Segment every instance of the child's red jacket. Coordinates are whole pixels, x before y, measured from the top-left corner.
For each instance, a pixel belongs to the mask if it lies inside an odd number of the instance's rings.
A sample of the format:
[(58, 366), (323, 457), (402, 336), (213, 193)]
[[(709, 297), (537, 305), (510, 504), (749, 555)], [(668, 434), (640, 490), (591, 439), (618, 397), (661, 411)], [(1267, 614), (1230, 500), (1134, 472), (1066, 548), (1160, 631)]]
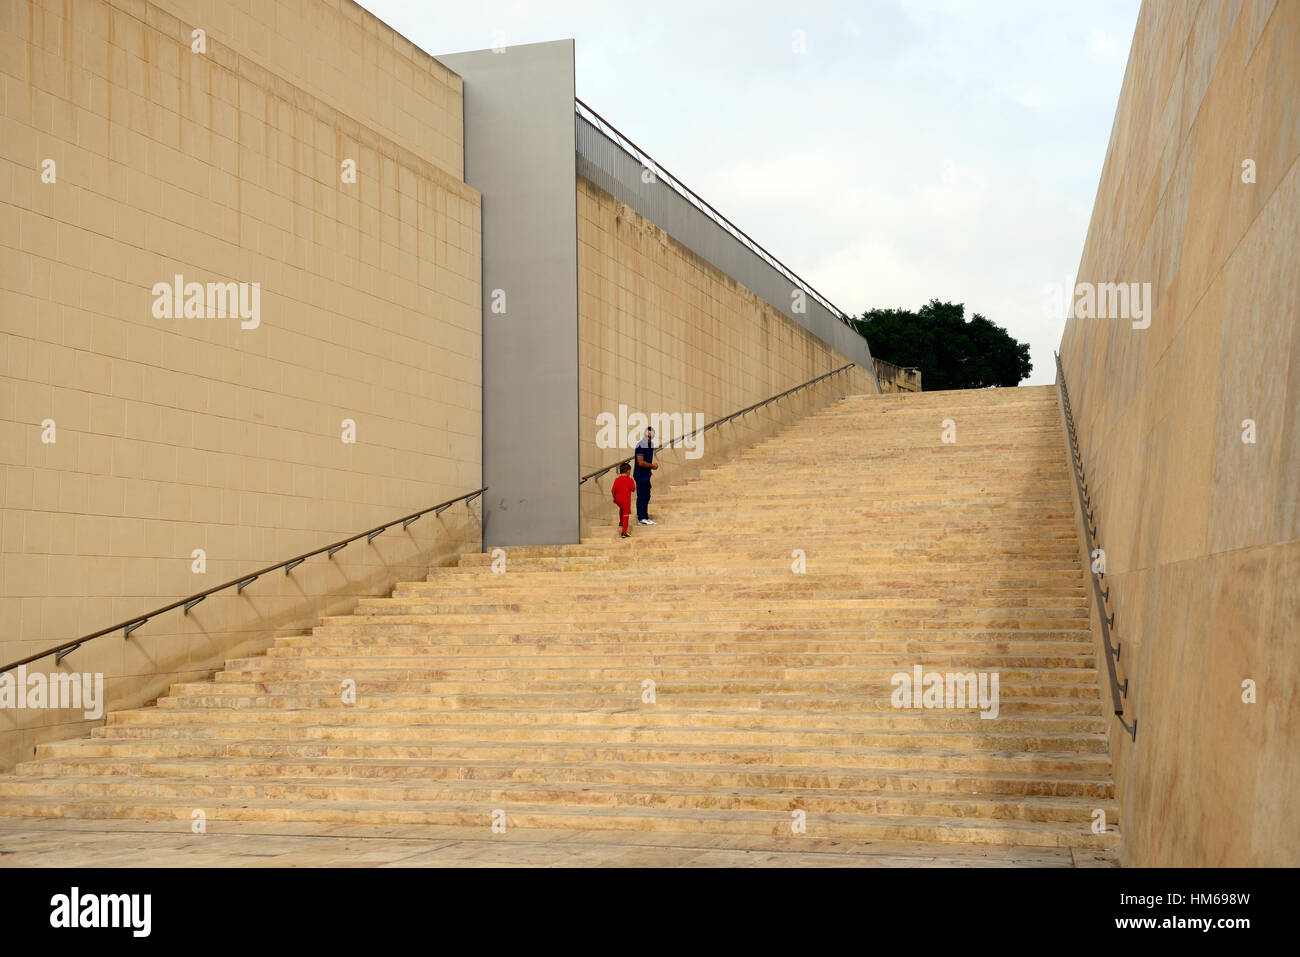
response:
[(612, 484), (612, 493), (614, 501), (619, 507), (621, 511), (630, 511), (632, 494), (636, 488), (636, 482), (628, 475), (619, 475)]

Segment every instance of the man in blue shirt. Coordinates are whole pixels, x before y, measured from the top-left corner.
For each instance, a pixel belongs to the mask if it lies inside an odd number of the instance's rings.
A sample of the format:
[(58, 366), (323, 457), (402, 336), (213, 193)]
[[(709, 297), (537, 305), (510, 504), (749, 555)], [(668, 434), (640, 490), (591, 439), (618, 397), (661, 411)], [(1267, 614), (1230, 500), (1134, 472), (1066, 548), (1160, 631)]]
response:
[(648, 516), (648, 505), (651, 495), (651, 473), (659, 467), (658, 463), (653, 462), (654, 449), (653, 442), (654, 432), (653, 428), (646, 428), (643, 439), (636, 446), (634, 476), (637, 488), (637, 513), (639, 525), (656, 525)]

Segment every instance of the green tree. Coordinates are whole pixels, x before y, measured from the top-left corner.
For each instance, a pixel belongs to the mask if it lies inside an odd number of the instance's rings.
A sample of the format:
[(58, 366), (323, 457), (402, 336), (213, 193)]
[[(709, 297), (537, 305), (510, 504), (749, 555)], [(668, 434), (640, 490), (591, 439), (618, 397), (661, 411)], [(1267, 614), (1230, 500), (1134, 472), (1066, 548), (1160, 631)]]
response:
[(977, 313), (966, 321), (964, 304), (946, 303), (934, 299), (916, 311), (901, 309), (873, 309), (851, 320), (852, 325), (867, 341), (872, 355), (901, 366), (912, 366), (921, 369), (923, 387), (926, 391), (1017, 386), (1032, 370), (1028, 344), (1017, 341), (1004, 329)]

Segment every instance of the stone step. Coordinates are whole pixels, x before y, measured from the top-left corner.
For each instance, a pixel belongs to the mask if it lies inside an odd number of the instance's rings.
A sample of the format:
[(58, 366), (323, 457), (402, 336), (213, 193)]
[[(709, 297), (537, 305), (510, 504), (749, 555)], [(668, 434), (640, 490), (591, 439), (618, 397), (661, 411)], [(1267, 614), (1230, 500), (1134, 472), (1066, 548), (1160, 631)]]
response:
[[(718, 571), (713, 569), (659, 568), (609, 568), (592, 577), (577, 573), (530, 572), (523, 581), (511, 573), (486, 573), (481, 566), (468, 575), (458, 568), (433, 570), (425, 581), (402, 583), (398, 589), (429, 585), (451, 594), (482, 594), (518, 588), (562, 592), (565, 588), (602, 587), (610, 591), (629, 584), (653, 582), (657, 591), (666, 586), (681, 589), (699, 586), (718, 587)], [(907, 580), (899, 581), (894, 568), (882, 568), (870, 575), (859, 567), (848, 573), (814, 567), (803, 575), (813, 587), (874, 589), (890, 587), (908, 593), (953, 588), (967, 590), (979, 587), (994, 588), (1016, 593), (1087, 594), (1078, 569), (1044, 569), (1033, 572), (1015, 571), (999, 574), (990, 571), (983, 582), (970, 582), (962, 568), (931, 567), (910, 572)], [(732, 582), (741, 588), (792, 582), (790, 567), (784, 563), (779, 569), (769, 565), (726, 570)]]
[[(787, 586), (694, 589), (655, 588), (655, 602), (672, 602), (673, 613), (683, 617), (694, 611), (745, 609), (760, 601), (766, 610), (807, 607), (811, 603), (828, 610), (868, 608), (898, 609), (981, 608), (1082, 608), (1087, 606), (1087, 595), (1033, 594), (1006, 592), (969, 594), (960, 596), (910, 593), (901, 597), (896, 589), (881, 588), (878, 594), (865, 594), (863, 589), (820, 594), (814, 583), (797, 582)], [(436, 586), (417, 584), (399, 586), (388, 599), (374, 599), (370, 607), (384, 608), (390, 602), (401, 604), (419, 603), (428, 610), (450, 607), (473, 608), (477, 610), (511, 608), (525, 602), (534, 607), (562, 606), (571, 612), (576, 602), (587, 610), (645, 610), (644, 594), (612, 594), (607, 586), (581, 587), (577, 582), (568, 595), (556, 590), (535, 590), (523, 584), (512, 593), (449, 594)]]
[[(1086, 621), (1087, 601), (1083, 598), (1064, 598), (1035, 601), (1028, 599), (1001, 600), (973, 598), (965, 602), (920, 598), (898, 599), (889, 598), (841, 599), (836, 600), (757, 598), (713, 602), (654, 596), (653, 603), (659, 614), (670, 615), (678, 622), (748, 619), (759, 620), (802, 618), (815, 611), (826, 617), (842, 614), (876, 618), (968, 621), (1010, 617), (1019, 611), (1022, 622), (1067, 619)], [(401, 596), (383, 599), (364, 599), (355, 614), (438, 616), (452, 622), (473, 622), (521, 614), (531, 620), (568, 620), (574, 617), (574, 604), (495, 598), (460, 603), (428, 597)], [(577, 599), (585, 613), (610, 621), (642, 620), (647, 615), (647, 601), (643, 598), (590, 599)]]
[[(1027, 607), (1023, 608), (898, 608), (878, 607), (845, 609), (830, 621), (843, 627), (873, 630), (880, 624), (928, 629), (957, 627), (964, 624), (986, 628), (1039, 627), (1086, 629), (1089, 616), (1080, 608)], [(700, 625), (729, 623), (744, 627), (794, 625), (806, 628), (829, 623), (825, 615), (818, 615), (815, 603), (806, 603), (799, 607), (769, 608), (758, 605), (751, 608), (695, 612), (691, 617), (671, 618), (671, 605), (658, 609), (665, 619), (648, 622), (646, 610), (628, 609), (599, 610), (599, 622), (603, 627), (626, 626), (631, 630), (696, 630)], [(458, 625), (502, 627), (506, 623), (516, 629), (572, 623), (576, 613), (526, 606), (516, 610), (503, 608), (498, 614), (431, 612), (419, 602), (390, 599), (366, 599), (373, 604), (359, 605), (355, 613), (358, 617), (401, 618), (422, 622), (433, 628), (450, 631)]]
[[(801, 544), (789, 538), (757, 547), (739, 543), (734, 551), (655, 539), (658, 527), (633, 526), (632, 537), (638, 541), (633, 549), (625, 539), (589, 540), (583, 547), (607, 552), (578, 558), (551, 558), (505, 557), (504, 573), (513, 574), (523, 571), (551, 574), (558, 570), (597, 570), (603, 572), (647, 568), (690, 568), (728, 575), (735, 568), (789, 574), (793, 548), (801, 548), (815, 569), (855, 571), (866, 580), (885, 575), (904, 582), (914, 568), (936, 573), (958, 572), (970, 576), (991, 565), (1000, 574), (1030, 575), (1039, 572), (1053, 573), (1080, 568), (1077, 552), (1065, 541), (1049, 545), (930, 545), (919, 547), (899, 545), (861, 545), (852, 550), (828, 550), (817, 537), (806, 537)], [(442, 572), (446, 575), (489, 574), (494, 557), (489, 553), (462, 556), (461, 563)], [(587, 560), (595, 563), (579, 567), (573, 563)]]
[[(972, 542), (958, 531), (941, 536), (929, 530), (912, 541), (898, 539), (881, 541), (864, 532), (855, 538), (831, 541), (818, 529), (814, 529), (812, 543), (820, 554), (844, 563), (846, 570), (867, 571), (891, 568), (894, 563), (923, 565), (923, 571), (934, 566), (963, 566), (975, 561), (1001, 575), (1022, 567), (1052, 571), (1062, 570), (1062, 563), (1075, 561), (1063, 546), (1070, 543), (1064, 538), (1041, 540), (1027, 537), (1019, 540)], [(758, 566), (789, 554), (795, 532), (764, 539), (758, 532), (741, 537), (720, 529), (712, 548), (687, 532), (675, 537), (671, 531), (654, 526), (654, 536), (644, 531), (645, 558), (656, 560), (682, 554), (700, 560), (691, 570), (726, 570), (736, 562)], [(540, 571), (603, 571), (616, 559), (625, 563), (630, 557), (627, 549), (613, 541), (586, 541), (571, 548), (581, 548), (583, 552), (552, 556), (532, 556), (503, 550), (508, 565), (531, 563)], [(494, 550), (463, 554), (456, 566), (446, 566), (447, 573), (467, 566), (489, 564)]]
[[(986, 628), (974, 623), (957, 623), (961, 627), (913, 629), (874, 627), (868, 633), (858, 628), (836, 628), (833, 622), (821, 622), (822, 627), (790, 627), (785, 623), (765, 623), (760, 627), (741, 626), (734, 622), (708, 623), (695, 628), (673, 629), (662, 623), (633, 629), (633, 623), (623, 623), (617, 631), (603, 624), (577, 621), (524, 629), (491, 630), (440, 627), (423, 622), (411, 622), (400, 616), (367, 616), (360, 618), (328, 619), (331, 623), (316, 626), (307, 640), (332, 636), (359, 644), (376, 643), (417, 635), (429, 641), (488, 644), (533, 642), (594, 641), (638, 642), (638, 647), (650, 640), (670, 645), (686, 641), (715, 642), (821, 640), (872, 642), (883, 640), (912, 641), (979, 641), (1019, 643), (1029, 641), (1093, 641), (1088, 628)], [(298, 641), (293, 636), (283, 641)]]
[(854, 746), (845, 748), (669, 744), (620, 742), (595, 747), (565, 742), (395, 741), (220, 739), (169, 739), (91, 738), (37, 745), (37, 758), (146, 757), (157, 759), (229, 757), (280, 760), (308, 759), (325, 760), (368, 758), (374, 760), (481, 760), (502, 763), (619, 763), (722, 764), (755, 768), (771, 765), (815, 768), (828, 766), (851, 769), (893, 770), (897, 768), (1027, 774), (1094, 775), (1110, 773), (1106, 751), (1079, 750), (1055, 752), (1015, 750)]
[[(1021, 529), (1000, 531), (981, 538), (976, 532), (946, 528), (865, 528), (854, 534), (845, 534), (833, 528), (820, 528), (804, 524), (783, 529), (759, 523), (748, 529), (720, 522), (715, 538), (707, 542), (688, 532), (645, 541), (650, 556), (671, 551), (700, 557), (705, 567), (729, 567), (718, 551), (719, 544), (727, 546), (724, 554), (757, 562), (788, 554), (793, 540), (813, 538), (819, 553), (869, 567), (874, 563), (887, 563), (896, 558), (945, 560), (1013, 554), (1045, 564), (1071, 553), (1067, 546), (1075, 543), (1071, 535), (1053, 530), (1039, 532), (1028, 520)], [(612, 542), (585, 542), (579, 546), (583, 551), (557, 555), (534, 555), (523, 551), (503, 550), (508, 564), (528, 562), (543, 568), (603, 568), (613, 557), (626, 558), (626, 550), (615, 549)], [(489, 564), (493, 556), (490, 552), (462, 554), (458, 566)], [(652, 518), (657, 505), (651, 505)]]
[(547, 783), (462, 780), (411, 781), (372, 779), (367, 781), (279, 778), (269, 781), (196, 779), (192, 777), (113, 777), (98, 775), (85, 778), (27, 776), (0, 782), (0, 798), (59, 796), (65, 799), (158, 800), (187, 800), (198, 807), (207, 802), (266, 801), (294, 806), (318, 800), (354, 804), (380, 802), (416, 807), (437, 804), (477, 805), (488, 809), (525, 805), (615, 809), (715, 809), (721, 811), (786, 811), (797, 806), (808, 813), (862, 816), (901, 815), (919, 819), (940, 818), (984, 819), (1089, 824), (1094, 808), (1103, 808), (1112, 819), (1117, 813), (1112, 799), (1017, 794), (1013, 801), (993, 796), (935, 792), (918, 794), (906, 792), (798, 789), (770, 787), (728, 789), (724, 792), (678, 785), (662, 785), (648, 791), (634, 785), (584, 783), (581, 787)]
[[(995, 543), (970, 543), (957, 536), (940, 542), (933, 534), (918, 542), (877, 542), (865, 534), (853, 542), (830, 548), (819, 533), (804, 545), (817, 548), (815, 553), (838, 562), (838, 567), (827, 566), (827, 571), (848, 571), (865, 574), (914, 565), (920, 571), (971, 571), (972, 564), (998, 575), (1036, 571), (1057, 572), (1079, 566), (1073, 553), (1067, 554), (1064, 541)], [(507, 566), (530, 565), (541, 573), (617, 570), (633, 559), (662, 573), (685, 565), (661, 566), (659, 560), (673, 561), (678, 555), (698, 559), (688, 569), (697, 573), (726, 571), (734, 567), (772, 568), (771, 562), (787, 557), (794, 545), (789, 535), (770, 541), (756, 542), (753, 536), (724, 535), (725, 541), (716, 543), (714, 548), (686, 538), (673, 539), (667, 529), (654, 528), (642, 533), (644, 549), (632, 553), (619, 541), (586, 541), (581, 545), (584, 555), (531, 557), (506, 554)], [(458, 564), (441, 570), (452, 575), (470, 566), (491, 565), (492, 551), (462, 555)], [(724, 553), (719, 551), (717, 545), (726, 545)]]
[[(324, 715), (317, 709), (285, 712), (276, 718), (281, 724), (424, 725), (512, 725), (563, 724), (587, 727), (673, 727), (689, 725), (695, 728), (772, 728), (784, 730), (828, 729), (838, 731), (898, 729), (985, 731), (990, 725), (973, 710), (870, 712), (866, 713), (763, 710), (702, 712), (668, 706), (644, 706), (638, 709), (570, 711), (514, 708), (421, 710), (417, 707), (385, 708), (340, 704)], [(160, 698), (159, 706), (110, 714), (107, 727), (123, 726), (168, 728), (192, 724), (248, 724), (259, 708), (249, 707), (216, 710), (212, 707), (182, 705), (179, 697)], [(999, 715), (997, 729), (1005, 732), (1098, 733), (1105, 731), (1102, 716), (1031, 714)]]
[[(357, 684), (388, 681), (467, 682), (533, 682), (632, 682), (637, 685), (649, 678), (660, 684), (792, 683), (822, 683), (849, 686), (875, 684), (888, 690), (893, 675), (911, 672), (910, 663), (884, 663), (870, 667), (844, 668), (811, 666), (713, 665), (683, 669), (657, 664), (608, 664), (603, 666), (555, 665), (542, 660), (483, 666), (445, 664), (434, 669), (421, 659), (409, 659), (410, 664), (364, 660), (342, 666), (326, 661), (315, 667), (310, 661), (283, 659), (246, 659), (229, 662), (227, 668), (216, 673), (215, 681), (257, 682), (294, 680), (353, 679)], [(1091, 689), (1095, 682), (1095, 668), (978, 668), (972, 665), (946, 665), (930, 662), (923, 665), (927, 672), (947, 668), (959, 671), (983, 670), (998, 673), (999, 687), (1012, 691), (1077, 686)]]
[(993, 658), (1003, 665), (1023, 667), (1031, 663), (1072, 667), (1093, 667), (1093, 648), (1078, 642), (1069, 649), (1050, 643), (1014, 648), (990, 648), (982, 642), (977, 649), (954, 642), (929, 644), (885, 643), (864, 640), (859, 643), (813, 649), (790, 642), (783, 650), (769, 644), (756, 647), (720, 647), (718, 643), (700, 642), (698, 648), (689, 645), (667, 646), (659, 642), (641, 652), (625, 643), (581, 646), (571, 644), (559, 646), (516, 643), (498, 646), (469, 646), (435, 643), (416, 645), (359, 646), (355, 644), (326, 645), (319, 642), (290, 645), (279, 643), (266, 651), (266, 658), (350, 659), (364, 655), (373, 660), (379, 656), (406, 658), (445, 658), (476, 666), (501, 660), (516, 661), (520, 656), (570, 664), (580, 661), (608, 660), (611, 655), (679, 664), (700, 663), (732, 663), (757, 660), (770, 664), (805, 665), (817, 663), (846, 664), (861, 660), (898, 660), (900, 655), (914, 654), (927, 662), (935, 656)]
[[(875, 498), (884, 490), (857, 486), (840, 489), (819, 488), (818, 507), (825, 510), (818, 516), (809, 516), (806, 521), (828, 530), (843, 529), (852, 520), (870, 520), (872, 530), (926, 529), (1013, 534), (1023, 533), (1037, 521), (1042, 521), (1043, 531), (1061, 531), (1072, 527), (1074, 516), (1064, 507), (1063, 494), (1043, 492), (1041, 498), (990, 502), (978, 492), (972, 492), (969, 500), (982, 499), (980, 506), (971, 505), (964, 497), (950, 496), (883, 503)], [(777, 488), (759, 492), (747, 492), (743, 504), (705, 492), (697, 497), (672, 496), (673, 514), (696, 520), (716, 518), (728, 522), (728, 526), (776, 530), (808, 528), (798, 517), (779, 511), (790, 497)]]
[[(831, 601), (850, 599), (890, 600), (896, 603), (914, 604), (918, 602), (958, 604), (965, 600), (978, 600), (988, 605), (1001, 598), (1007, 605), (1046, 604), (1055, 599), (1075, 600), (1088, 594), (1077, 581), (1039, 584), (1030, 579), (1015, 581), (969, 582), (955, 576), (937, 580), (902, 583), (895, 581), (866, 582), (859, 576), (839, 576), (832, 582), (826, 574), (788, 574), (774, 575), (743, 582), (718, 583), (716, 579), (676, 580), (665, 577), (655, 581), (655, 596), (671, 595), (684, 598), (737, 600), (759, 597), (783, 597), (787, 599), (825, 599)], [(626, 593), (612, 588), (605, 576), (585, 578), (577, 575), (569, 582), (509, 579), (500, 574), (472, 578), (404, 583), (395, 587), (392, 597), (421, 597), (500, 600), (504, 597), (527, 596), (549, 601), (566, 600), (571, 602), (594, 598), (609, 599)], [(621, 584), (635, 584), (646, 580), (644, 576), (625, 575)]]
[(984, 721), (989, 730), (975, 731), (941, 728), (850, 730), (835, 729), (801, 730), (750, 727), (736, 729), (688, 726), (590, 726), (563, 724), (504, 727), (476, 724), (412, 725), (315, 724), (308, 727), (265, 724), (113, 725), (93, 729), (92, 740), (109, 742), (276, 741), (295, 743), (321, 741), (384, 745), (394, 742), (443, 746), (458, 742), (523, 746), (534, 744), (599, 748), (630, 744), (671, 747), (756, 745), (761, 747), (836, 748), (862, 747), (916, 750), (939, 749), (965, 749), (973, 751), (1002, 751), (1006, 750), (1104, 753), (1108, 745), (1102, 733), (1066, 732), (994, 731), (995, 722)]
[[(553, 654), (445, 655), (432, 648), (425, 653), (404, 656), (393, 654), (360, 654), (354, 649), (350, 654), (320, 655), (309, 649), (270, 649), (266, 655), (228, 661), (224, 672), (239, 673), (247, 669), (268, 669), (271, 662), (284, 662), (287, 669), (365, 670), (414, 667), (447, 670), (510, 668), (527, 661), (530, 670), (638, 668), (689, 669), (691, 674), (701, 674), (700, 668), (755, 668), (757, 674), (767, 674), (769, 669), (812, 669), (818, 674), (846, 670), (850, 676), (878, 673), (878, 667), (888, 667), (891, 675), (900, 670), (899, 654), (863, 651), (833, 655), (759, 652), (749, 653), (666, 653), (655, 650), (642, 652), (628, 651), (570, 655)], [(1071, 656), (1058, 654), (1030, 655), (1015, 653), (970, 652), (918, 655), (914, 658), (927, 670), (1015, 671), (1059, 668), (1091, 672), (1096, 662), (1091, 654)]]
[(774, 787), (818, 791), (848, 790), (997, 795), (1027, 794), (1113, 799), (1113, 785), (1108, 776), (964, 772), (900, 769), (880, 772), (824, 767), (813, 769), (794, 767), (616, 763), (528, 764), (415, 760), (341, 759), (325, 762), (302, 759), (279, 761), (233, 758), (182, 758), (161, 761), (145, 757), (53, 758), (20, 764), (15, 773), (25, 776), (57, 775), (62, 777), (125, 776), (189, 778), (277, 778), (441, 781), (445, 780), (504, 781), (568, 784), (633, 784), (646, 787), (681, 786), (728, 788)]
[[(384, 691), (368, 684), (354, 704), (344, 703), (336, 681), (239, 683), (234, 681), (215, 684), (210, 682), (177, 684), (157, 703), (161, 709), (281, 710), (286, 721), (292, 711), (340, 710), (346, 707), (362, 711), (372, 709), (380, 712), (429, 709), (526, 708), (573, 713), (617, 709), (620, 702), (640, 705), (639, 685), (631, 699), (626, 691), (616, 696), (601, 692), (557, 691), (468, 690), (445, 693), (428, 692), (428, 682), (384, 682)], [(828, 705), (825, 693), (805, 694), (787, 691), (757, 696), (682, 690), (672, 684), (657, 691), (658, 705), (705, 712), (715, 710), (852, 713), (897, 713), (888, 695), (844, 694)], [(1071, 696), (1040, 695), (1016, 697), (1000, 694), (999, 718), (1014, 715), (1057, 715), (1090, 717), (1101, 713), (1099, 703), (1089, 705), (1086, 699), (1098, 696), (1073, 685), (1065, 689)], [(321, 720), (321, 715), (310, 715), (311, 720)]]
[(315, 635), (278, 638), (267, 652), (267, 657), (292, 657), (301, 655), (348, 656), (357, 654), (415, 656), (430, 654), (453, 655), (487, 655), (503, 653), (514, 655), (559, 655), (604, 654), (643, 649), (654, 654), (802, 654), (807, 655), (873, 653), (901, 655), (960, 654), (1093, 655), (1096, 649), (1086, 633), (1071, 633), (1057, 640), (1040, 640), (1026, 632), (1021, 640), (917, 638), (901, 640), (882, 638), (873, 634), (840, 641), (785, 640), (780, 633), (768, 634), (756, 632), (746, 638), (721, 640), (684, 637), (671, 641), (656, 637), (652, 642), (630, 641), (618, 634), (578, 641), (571, 635), (562, 640), (518, 640), (503, 634), (473, 641), (410, 635), (346, 636)]
[[(864, 841), (923, 841), (1026, 846), (1110, 848), (1115, 843), (1117, 831), (1093, 835), (1087, 826), (1054, 822), (1024, 822), (987, 818), (918, 819), (910, 816), (809, 814), (805, 832), (811, 838), (824, 837)], [(506, 827), (584, 830), (676, 831), (783, 836), (791, 835), (791, 814), (781, 811), (752, 811), (693, 808), (615, 808), (532, 805), (512, 805), (505, 810)], [(301, 801), (285, 802), (247, 800), (231, 802), (208, 801), (205, 808), (209, 823), (221, 821), (261, 821), (395, 825), (491, 826), (491, 810), (479, 806), (374, 802)], [(1, 816), (190, 821), (195, 803), (189, 799), (141, 799), (111, 802), (69, 802), (57, 795), (23, 799), (22, 805), (0, 803)]]
[[(682, 675), (667, 679), (639, 671), (624, 679), (579, 679), (517, 674), (488, 678), (460, 674), (444, 678), (383, 678), (373, 675), (358, 676), (332, 670), (313, 677), (291, 676), (276, 672), (219, 672), (217, 680), (207, 685), (209, 694), (245, 693), (251, 695), (300, 694), (339, 694), (343, 678), (351, 678), (365, 694), (499, 695), (566, 694), (577, 696), (604, 696), (604, 704), (640, 700), (645, 677), (656, 681), (656, 695), (763, 695), (775, 701), (784, 695), (819, 695), (840, 698), (881, 697), (894, 691), (887, 675), (819, 680), (802, 677), (764, 679), (715, 677), (711, 680)], [(999, 698), (1070, 698), (1090, 703), (1100, 692), (1092, 678), (1069, 681), (1037, 682), (1013, 681), (999, 677)]]

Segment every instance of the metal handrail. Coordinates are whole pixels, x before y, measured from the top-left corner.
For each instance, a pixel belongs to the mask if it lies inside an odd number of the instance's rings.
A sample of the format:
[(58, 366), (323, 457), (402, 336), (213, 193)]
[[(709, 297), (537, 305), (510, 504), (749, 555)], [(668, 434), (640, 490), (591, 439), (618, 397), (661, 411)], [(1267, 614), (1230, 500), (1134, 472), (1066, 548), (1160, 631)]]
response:
[[(1122, 644), (1112, 644), (1111, 637), (1115, 616), (1113, 610), (1107, 615), (1107, 604), (1110, 592), (1109, 586), (1102, 587), (1103, 572), (1097, 572), (1090, 561), (1089, 572), (1097, 600), (1112, 698), (1113, 712), (1132, 739), (1136, 740), (1137, 718), (1129, 725), (1124, 719), (1124, 701), (1127, 696), (1129, 681), (1127, 676), (1121, 686), (1117, 676), (1117, 667), (1122, 649)], [(1096, 551), (1096, 524), (1082, 459), (1078, 446), (1076, 430), (1064, 373), (1059, 354), (1054, 353), (1058, 375), (1058, 383), (1066, 422), (1081, 517), (1085, 532), (1089, 559)]]
[(788, 267), (681, 181), (582, 100), (575, 97), (575, 112), (598, 127), (621, 147), (668, 184), (671, 188), (789, 280), (806, 292), (847, 326), (858, 331), (849, 316), (837, 307)]
[(375, 527), (341, 540), (252, 572), (127, 620), (0, 667), (1, 674), (54, 653), (56, 664), (82, 644), (122, 629), (124, 638), (156, 616), (183, 606), (185, 615), (208, 596), (232, 586), (237, 586), (237, 593), (264, 575), (282, 568), (286, 575), (308, 558), (326, 552), (330, 558), (349, 544), (366, 536), (368, 543), (384, 531), (400, 523), (404, 529), (429, 512), (438, 514), (462, 500), (468, 503), (485, 492), (486, 486)]
[[(657, 452), (671, 448), (679, 441), (683, 441), (745, 415), (771, 403), (784, 398), (795, 392), (811, 386), (853, 367), (856, 364), (851, 362), (839, 368), (784, 391), (738, 411), (709, 423), (691, 432), (675, 438), (665, 445), (658, 447)], [(597, 478), (627, 462), (632, 462), (636, 453), (593, 472), (580, 476), (578, 485), (583, 485), (588, 479)]]

